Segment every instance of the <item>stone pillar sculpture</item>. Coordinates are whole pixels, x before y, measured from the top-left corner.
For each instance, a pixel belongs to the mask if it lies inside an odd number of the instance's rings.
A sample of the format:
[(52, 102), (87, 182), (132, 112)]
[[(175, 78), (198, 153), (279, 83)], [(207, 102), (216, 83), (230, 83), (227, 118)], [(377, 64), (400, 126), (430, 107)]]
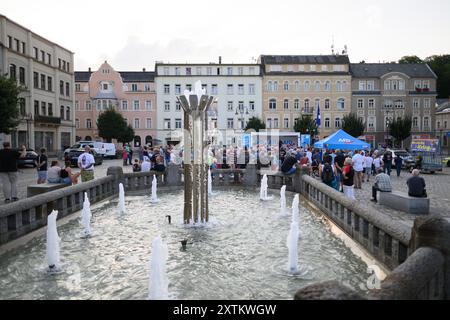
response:
[(184, 184), (185, 188), (184, 221), (185, 224), (203, 222), (207, 222), (209, 217), (208, 212), (207, 172), (208, 166), (206, 156), (207, 148), (206, 123), (206, 111), (213, 101), (213, 97), (206, 95), (200, 81), (196, 81), (194, 92), (185, 91), (183, 96), (176, 97), (184, 111)]

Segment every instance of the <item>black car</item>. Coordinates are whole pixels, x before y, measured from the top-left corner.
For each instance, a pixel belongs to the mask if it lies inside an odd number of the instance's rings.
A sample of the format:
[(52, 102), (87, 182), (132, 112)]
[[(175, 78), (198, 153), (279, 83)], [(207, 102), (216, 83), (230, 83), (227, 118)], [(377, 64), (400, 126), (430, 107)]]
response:
[(20, 158), (18, 161), (18, 167), (22, 167), (31, 166), (36, 167), (37, 165), (38, 154), (32, 149), (26, 149), (26, 157), (24, 158)]
[[(68, 154), (71, 161), (71, 166), (74, 167), (78, 167), (78, 157), (85, 152), (84, 149), (70, 149)], [(95, 164), (96, 165), (101, 165), (103, 161), (103, 156), (91, 149), (90, 153), (94, 156)]]

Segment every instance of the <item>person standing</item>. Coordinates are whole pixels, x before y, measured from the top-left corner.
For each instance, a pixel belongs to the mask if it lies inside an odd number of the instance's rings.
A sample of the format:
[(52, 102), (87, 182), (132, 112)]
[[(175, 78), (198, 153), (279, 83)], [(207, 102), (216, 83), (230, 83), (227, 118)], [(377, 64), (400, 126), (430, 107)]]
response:
[[(367, 152), (364, 158), (364, 167), (366, 179), (367, 182), (369, 182), (369, 178), (371, 174), (372, 170), (373, 161), (374, 159), (370, 156), (368, 152)], [(364, 178), (363, 179), (364, 181)]]
[(397, 176), (398, 177), (400, 177), (400, 174), (401, 172), (403, 159), (398, 155), (396, 155), (394, 159), (394, 163), (396, 168)]
[(45, 183), (47, 179), (48, 159), (46, 154), (46, 150), (45, 148), (41, 148), (40, 150), (40, 154), (37, 159), (37, 169), (38, 177), (37, 184), (41, 184)]
[(85, 152), (78, 157), (78, 166), (81, 170), (81, 178), (82, 182), (86, 182), (94, 179), (94, 170), (95, 160), (93, 156), (90, 152), (91, 151), (89, 146), (85, 146)]
[(26, 157), (26, 149), (24, 145), (20, 151), (12, 149), (11, 148), (10, 142), (4, 142), (3, 145), (4, 149), (0, 150), (0, 180), (2, 184), (3, 191), (5, 199), (5, 203), (9, 203), (11, 201), (18, 201), (17, 192), (17, 180), (18, 176), (17, 167), (17, 159)]
[(388, 174), (390, 176), (392, 165), (392, 153), (388, 148), (382, 158), (384, 165), (384, 172)]
[(354, 177), (354, 188), (357, 189), (361, 189), (362, 185), (363, 173), (364, 165), (363, 167), (364, 158), (359, 152), (355, 151), (355, 155), (352, 158), (353, 164), (353, 168), (355, 172)]
[(343, 174), (343, 187), (344, 195), (349, 198), (355, 200), (354, 191), (354, 180), (355, 172), (352, 166), (352, 159), (350, 158), (346, 158), (344, 163)]
[(343, 177), (342, 172), (344, 167), (345, 157), (342, 151), (340, 150), (336, 150), (336, 155), (334, 163), (334, 165), (336, 169), (336, 178), (338, 182), (340, 187), (339, 190), (343, 192)]

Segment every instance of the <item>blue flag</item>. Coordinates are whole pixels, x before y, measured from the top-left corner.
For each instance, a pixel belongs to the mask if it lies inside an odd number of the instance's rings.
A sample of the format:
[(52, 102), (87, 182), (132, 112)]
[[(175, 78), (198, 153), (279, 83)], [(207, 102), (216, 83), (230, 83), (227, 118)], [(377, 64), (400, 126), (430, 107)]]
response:
[(320, 107), (320, 104), (317, 104), (317, 108), (316, 123), (317, 127), (320, 127), (321, 123)]

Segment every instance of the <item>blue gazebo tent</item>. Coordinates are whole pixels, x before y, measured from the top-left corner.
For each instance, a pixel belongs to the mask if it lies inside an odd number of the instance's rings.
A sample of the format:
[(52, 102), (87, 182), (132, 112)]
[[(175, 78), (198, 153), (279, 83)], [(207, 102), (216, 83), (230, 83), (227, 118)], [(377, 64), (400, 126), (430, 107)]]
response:
[(341, 129), (326, 138), (319, 141), (314, 144), (314, 148), (325, 149), (331, 149), (352, 150), (369, 150), (371, 145), (350, 135)]

